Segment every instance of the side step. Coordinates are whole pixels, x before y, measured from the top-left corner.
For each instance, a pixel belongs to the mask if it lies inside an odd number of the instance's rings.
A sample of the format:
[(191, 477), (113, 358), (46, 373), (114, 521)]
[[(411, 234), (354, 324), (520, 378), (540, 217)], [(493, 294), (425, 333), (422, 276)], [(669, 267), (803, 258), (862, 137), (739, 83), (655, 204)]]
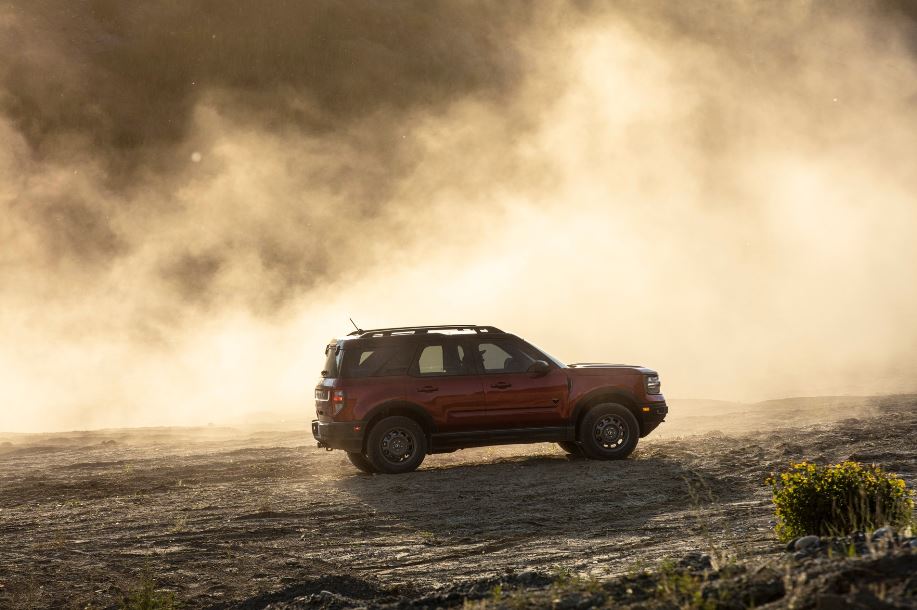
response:
[(455, 449), (506, 444), (518, 444), (548, 442), (575, 441), (575, 428), (571, 426), (558, 426), (556, 427), (521, 428), (474, 431), (463, 431), (433, 434), (430, 453), (450, 451)]

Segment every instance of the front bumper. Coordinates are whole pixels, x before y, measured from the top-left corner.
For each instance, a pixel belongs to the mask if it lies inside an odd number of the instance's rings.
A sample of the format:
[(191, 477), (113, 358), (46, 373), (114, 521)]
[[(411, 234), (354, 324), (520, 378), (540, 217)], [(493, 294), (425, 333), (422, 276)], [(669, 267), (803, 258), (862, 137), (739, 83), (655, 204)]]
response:
[[(665, 402), (650, 402), (639, 405), (641, 438), (646, 436), (660, 425), (664, 421), (668, 411), (668, 407)], [(644, 411), (647, 407), (650, 411)]]
[(330, 449), (340, 449), (350, 452), (362, 452), (365, 426), (364, 422), (322, 422), (318, 420), (312, 420), (312, 433), (319, 446)]

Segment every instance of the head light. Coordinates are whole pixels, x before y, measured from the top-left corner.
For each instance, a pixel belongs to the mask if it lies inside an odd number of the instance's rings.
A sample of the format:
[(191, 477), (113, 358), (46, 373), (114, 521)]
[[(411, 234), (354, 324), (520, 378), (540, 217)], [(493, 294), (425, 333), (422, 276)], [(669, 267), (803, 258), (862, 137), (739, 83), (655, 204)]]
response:
[(660, 394), (661, 388), (661, 383), (658, 375), (646, 375), (645, 378), (645, 385), (647, 394)]

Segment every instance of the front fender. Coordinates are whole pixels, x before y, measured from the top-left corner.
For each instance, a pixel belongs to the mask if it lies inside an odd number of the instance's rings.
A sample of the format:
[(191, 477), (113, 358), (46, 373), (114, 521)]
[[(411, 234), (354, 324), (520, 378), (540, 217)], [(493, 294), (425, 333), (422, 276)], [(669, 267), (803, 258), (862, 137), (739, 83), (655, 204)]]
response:
[[(603, 385), (589, 390), (578, 396), (574, 397), (574, 407), (571, 418), (574, 422), (578, 422), (585, 410), (589, 407), (600, 402), (617, 402), (627, 407), (638, 417), (637, 406), (639, 400), (636, 394), (630, 389), (616, 385)], [(576, 387), (574, 381), (574, 392)]]

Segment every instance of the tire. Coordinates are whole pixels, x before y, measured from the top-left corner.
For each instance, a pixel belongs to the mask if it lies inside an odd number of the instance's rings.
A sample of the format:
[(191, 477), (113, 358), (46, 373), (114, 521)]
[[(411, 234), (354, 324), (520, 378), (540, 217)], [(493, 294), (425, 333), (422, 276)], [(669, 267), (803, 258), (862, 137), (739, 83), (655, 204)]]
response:
[(569, 455), (573, 457), (581, 457), (584, 455), (581, 447), (578, 443), (571, 441), (561, 441), (556, 443), (561, 449)]
[(366, 455), (370, 463), (379, 473), (398, 474), (413, 471), (422, 463), (427, 451), (427, 440), (425, 432), (415, 420), (402, 416), (391, 416), (383, 419), (373, 426), (367, 438)]
[(634, 415), (625, 406), (615, 403), (601, 403), (590, 408), (580, 421), (578, 436), (579, 442), (583, 452), (589, 458), (602, 460), (623, 459), (629, 456), (636, 447), (639, 437), (639, 425)]
[(361, 471), (368, 474), (373, 474), (378, 472), (365, 456), (363, 454), (354, 452), (347, 452), (347, 457), (354, 466)]

